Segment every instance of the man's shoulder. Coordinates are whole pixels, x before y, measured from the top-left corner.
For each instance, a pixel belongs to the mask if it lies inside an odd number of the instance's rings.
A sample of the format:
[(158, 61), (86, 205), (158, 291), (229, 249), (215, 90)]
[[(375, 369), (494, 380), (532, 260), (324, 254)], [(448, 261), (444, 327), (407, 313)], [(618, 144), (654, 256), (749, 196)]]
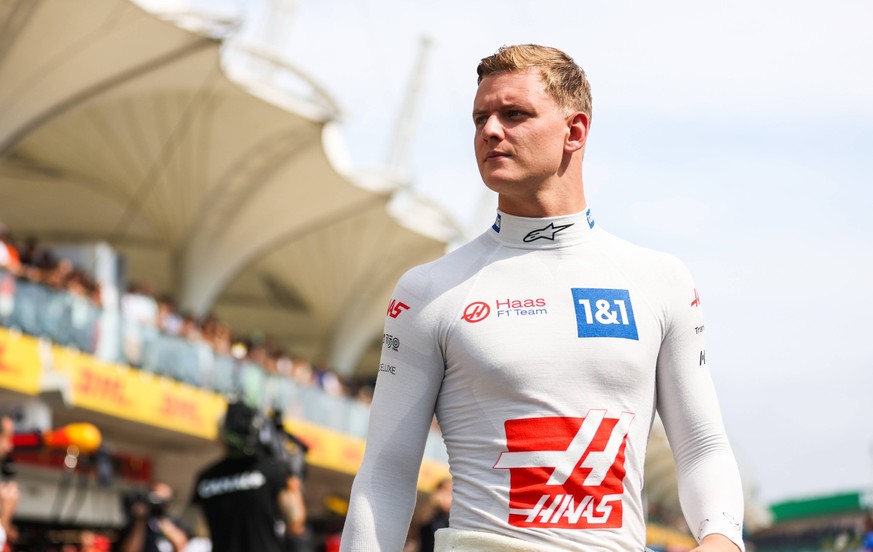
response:
[(197, 480), (207, 479), (211, 478), (218, 477), (239, 471), (241, 467), (240, 460), (227, 456), (218, 459), (207, 465), (200, 470), (197, 475)]
[(406, 271), (400, 279), (397, 287), (415, 295), (419, 297), (437, 296), (463, 282), (475, 274), (482, 266), (483, 252), (490, 243), (483, 234), (476, 238), (432, 261), (418, 265)]
[(615, 261), (636, 266), (643, 270), (674, 271), (684, 272), (686, 269), (685, 264), (680, 258), (673, 254), (662, 250), (638, 244), (605, 231), (601, 229), (601, 250)]

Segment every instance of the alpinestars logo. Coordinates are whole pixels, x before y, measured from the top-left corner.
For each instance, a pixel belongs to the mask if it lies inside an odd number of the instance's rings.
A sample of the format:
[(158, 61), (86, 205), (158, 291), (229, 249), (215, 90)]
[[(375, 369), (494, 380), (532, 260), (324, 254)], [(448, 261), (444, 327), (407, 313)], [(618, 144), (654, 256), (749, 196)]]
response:
[(526, 243), (541, 239), (555, 240), (555, 236), (560, 232), (573, 225), (572, 223), (570, 224), (556, 226), (551, 222), (546, 227), (529, 232), (522, 240)]
[(557, 417), (527, 418), (505, 421), (507, 451), (501, 454), (494, 469), (510, 469), (510, 484), (508, 521), (510, 525), (522, 527), (579, 529), (618, 528), (622, 526), (622, 497), (624, 490), (626, 441), (635, 414), (624, 412), (617, 418), (606, 418), (606, 410), (590, 410), (584, 418)]

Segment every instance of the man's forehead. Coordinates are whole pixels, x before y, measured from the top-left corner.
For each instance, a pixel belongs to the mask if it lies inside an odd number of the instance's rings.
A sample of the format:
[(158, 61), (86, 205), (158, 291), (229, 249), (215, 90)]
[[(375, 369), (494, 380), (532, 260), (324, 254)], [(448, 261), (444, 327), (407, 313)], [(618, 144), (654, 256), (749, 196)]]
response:
[(545, 89), (545, 84), (540, 72), (532, 69), (519, 72), (505, 72), (489, 75), (483, 78), (478, 87), (474, 100), (474, 108), (478, 105), (494, 101), (505, 103), (532, 101), (542, 98), (549, 99)]

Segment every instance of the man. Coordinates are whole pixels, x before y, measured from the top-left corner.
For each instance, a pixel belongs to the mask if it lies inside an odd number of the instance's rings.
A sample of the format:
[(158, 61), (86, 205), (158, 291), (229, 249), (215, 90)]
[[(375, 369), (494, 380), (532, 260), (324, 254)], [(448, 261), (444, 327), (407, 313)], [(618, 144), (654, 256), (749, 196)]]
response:
[(292, 488), (295, 484), (288, 466), (265, 453), (266, 444), (260, 440), (270, 431), (268, 419), (256, 410), (240, 402), (228, 404), (225, 420), (220, 433), (227, 454), (197, 475), (192, 503), (198, 506), (205, 516), (214, 552), (236, 552), (241, 551), (280, 552), (283, 539), (281, 525), (290, 533), (301, 525), (300, 515)]
[(384, 350), (374, 396), (365, 458), (353, 486), (342, 549), (400, 551), (414, 503), (418, 470), (432, 415), (435, 411), (447, 446), (454, 488), (449, 528), (438, 531), (436, 550), (558, 550), (643, 551), (645, 544), (645, 513), (641, 496), (646, 445), (656, 408), (664, 422), (677, 463), (680, 496), (689, 526), (705, 552), (742, 550), (743, 499), (737, 467), (725, 434), (705, 357), (700, 301), (685, 267), (671, 256), (637, 247), (608, 234), (595, 223), (585, 199), (582, 182), (582, 160), (591, 120), (590, 88), (583, 71), (562, 51), (533, 45), (505, 47), (479, 64), (479, 86), (473, 103), (474, 149), (483, 182), (498, 194), (498, 216), (493, 226), (477, 239), (437, 261), (408, 271), (398, 284), (384, 324), (392, 345)]
[(127, 523), (122, 529), (114, 548), (118, 552), (180, 552), (187, 546), (190, 536), (189, 531), (182, 522), (170, 516), (167, 510), (175, 495), (173, 488), (165, 482), (155, 481), (150, 485), (147, 493), (135, 491), (125, 496), (124, 504)]
[[(6, 478), (5, 470), (0, 477), (0, 551), (4, 552), (9, 549), (9, 544), (15, 534), (15, 529), (12, 520), (20, 495), (16, 481)], [(13, 450), (14, 423), (11, 417), (4, 415), (0, 417), (0, 463), (5, 468), (8, 454)]]

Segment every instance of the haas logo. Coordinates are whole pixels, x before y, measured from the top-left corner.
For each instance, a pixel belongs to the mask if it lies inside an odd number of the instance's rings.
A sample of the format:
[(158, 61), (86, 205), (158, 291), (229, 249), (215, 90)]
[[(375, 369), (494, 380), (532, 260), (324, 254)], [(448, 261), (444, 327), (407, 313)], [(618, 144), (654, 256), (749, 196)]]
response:
[(392, 298), (387, 310), (386, 314), (392, 318), (396, 319), (402, 312), (409, 309), (409, 305), (406, 304), (398, 300)]
[(510, 469), (509, 518), (510, 525), (521, 527), (580, 529), (617, 528), (622, 526), (622, 496), (624, 491), (626, 439), (635, 415), (625, 412), (618, 418), (606, 418), (606, 410), (590, 410), (585, 418), (553, 417), (517, 419), (505, 421), (508, 450), (501, 454), (494, 469)]

